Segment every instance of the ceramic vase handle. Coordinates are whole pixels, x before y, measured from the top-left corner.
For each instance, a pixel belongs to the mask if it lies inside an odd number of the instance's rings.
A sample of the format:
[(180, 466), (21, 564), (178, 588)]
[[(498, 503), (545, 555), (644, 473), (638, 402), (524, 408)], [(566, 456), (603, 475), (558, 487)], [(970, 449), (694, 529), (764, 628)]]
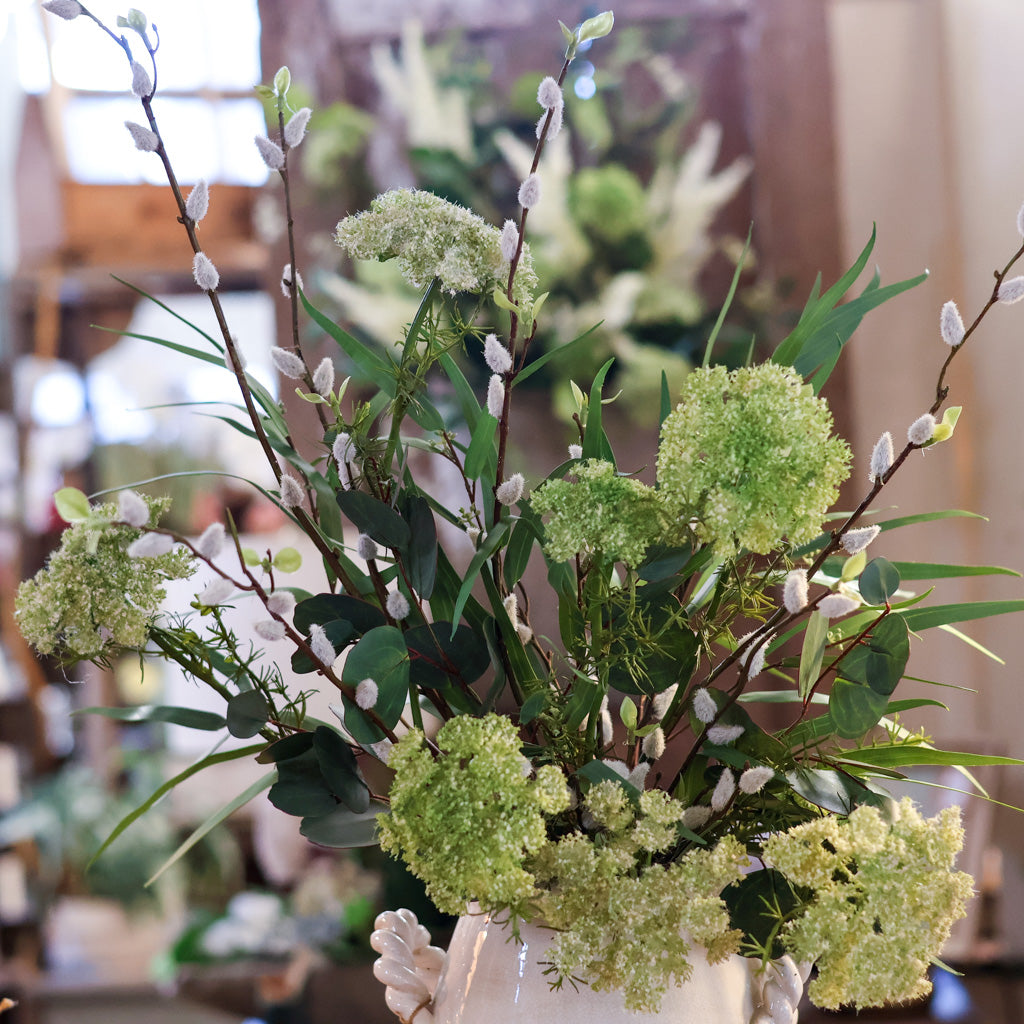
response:
[(787, 954), (763, 967), (750, 960), (751, 970), (753, 1009), (751, 1024), (797, 1024), (797, 1014), (805, 983), (811, 968), (810, 964), (798, 964)]
[(375, 929), (370, 938), (371, 947), (380, 954), (373, 967), (374, 976), (386, 986), (385, 998), (388, 1008), (405, 1024), (434, 1024), (432, 1002), (439, 977), (446, 961), (446, 952), (430, 943), (430, 935), (410, 910), (401, 909), (382, 913), (375, 919)]

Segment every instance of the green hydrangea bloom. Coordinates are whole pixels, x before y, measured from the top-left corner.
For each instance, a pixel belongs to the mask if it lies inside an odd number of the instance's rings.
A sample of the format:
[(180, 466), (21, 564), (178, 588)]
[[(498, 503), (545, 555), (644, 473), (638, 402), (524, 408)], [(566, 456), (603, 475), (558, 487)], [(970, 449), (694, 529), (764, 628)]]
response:
[[(500, 232), (471, 211), (426, 191), (411, 189), (400, 189), (387, 192), (373, 200), (369, 210), (343, 219), (337, 226), (334, 240), (354, 258), (367, 260), (396, 258), (403, 276), (416, 288), (424, 288), (435, 276), (449, 292), (484, 292), (507, 285), (509, 264), (503, 259), (500, 248)], [(513, 298), (527, 320), (531, 319), (532, 299), (537, 281), (528, 247), (524, 247), (514, 283)]]
[(817, 960), (818, 975), (808, 988), (815, 1005), (833, 1009), (846, 1004), (869, 1006), (920, 998), (932, 989), (926, 973), (932, 958), (937, 956), (955, 920), (962, 917), (973, 886), (969, 875), (952, 870), (963, 837), (958, 808), (947, 808), (930, 821), (923, 818), (908, 798), (894, 805), (890, 824), (875, 807), (858, 807), (846, 820), (824, 817), (770, 837), (765, 844), (765, 858), (795, 884), (813, 890), (813, 898), (806, 910), (786, 927), (782, 941), (797, 960)]
[(545, 550), (551, 558), (562, 561), (581, 553), (600, 553), (613, 560), (635, 565), (641, 561), (648, 546), (656, 539), (663, 539), (669, 522), (656, 491), (637, 480), (619, 475), (610, 461), (588, 460), (576, 468), (573, 479), (550, 479), (536, 490), (531, 498), (534, 509), (541, 514), (550, 516), (545, 528)]
[(685, 379), (680, 403), (663, 424), (657, 463), (659, 487), (664, 498), (684, 520), (692, 518), (698, 538), (714, 546), (718, 557), (732, 557), (742, 549), (765, 554), (785, 543), (799, 544), (815, 537), (849, 470), (850, 449), (844, 440), (832, 435), (832, 416), (824, 399), (817, 398), (792, 368), (769, 363), (727, 372), (723, 367), (696, 370)]
[(536, 780), (531, 779), (515, 727), (509, 719), (491, 714), (479, 719), (465, 715), (448, 720), (436, 736), (441, 755), (433, 758), (419, 732), (412, 732), (395, 745), (388, 763), (397, 772), (390, 790), (391, 814), (379, 817), (382, 849), (402, 858), (410, 869), (425, 882), (428, 894), (439, 908), (454, 915), (464, 913), (468, 900), (476, 899), (484, 909), (507, 908), (521, 909), (533, 894), (533, 877), (523, 865), (527, 855), (540, 849), (546, 841), (545, 814), (567, 809), (570, 797), (563, 778), (559, 797), (552, 772), (560, 774), (552, 765), (540, 771)]
[[(188, 577), (194, 570), (194, 560), (187, 550), (180, 548), (159, 556), (135, 558), (128, 555), (127, 548), (143, 531), (128, 526), (111, 526), (103, 521), (116, 518), (116, 505), (106, 504), (94, 508), (88, 520), (70, 526), (62, 536), (61, 545), (35, 577), (20, 584), (14, 609), (23, 637), (41, 654), (57, 654), (66, 664), (81, 660), (100, 660), (118, 649), (141, 649), (148, 641), (148, 631), (165, 597), (164, 581)], [(147, 499), (153, 522), (157, 522), (170, 503), (168, 499)]]

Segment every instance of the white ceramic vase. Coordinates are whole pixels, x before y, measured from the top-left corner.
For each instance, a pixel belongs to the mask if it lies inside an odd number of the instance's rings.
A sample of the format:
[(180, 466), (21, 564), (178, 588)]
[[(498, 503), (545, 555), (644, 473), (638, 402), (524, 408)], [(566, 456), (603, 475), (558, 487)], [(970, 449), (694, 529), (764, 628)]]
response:
[(621, 994), (568, 985), (553, 991), (541, 965), (551, 933), (533, 924), (520, 925), (520, 944), (512, 940), (510, 931), (484, 913), (460, 917), (447, 953), (431, 944), (429, 934), (408, 909), (379, 915), (370, 945), (381, 955), (374, 965), (374, 974), (386, 987), (387, 1006), (405, 1024), (797, 1024), (797, 1007), (808, 972), (785, 957), (760, 971), (760, 963), (735, 956), (712, 966), (695, 950), (692, 976), (683, 986), (670, 987), (657, 1014), (636, 1014), (625, 1008)]

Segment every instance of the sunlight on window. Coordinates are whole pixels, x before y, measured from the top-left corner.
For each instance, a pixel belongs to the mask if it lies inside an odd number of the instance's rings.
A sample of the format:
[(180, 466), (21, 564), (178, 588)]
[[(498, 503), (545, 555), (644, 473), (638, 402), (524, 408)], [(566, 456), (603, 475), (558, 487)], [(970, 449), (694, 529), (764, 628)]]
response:
[[(266, 169), (252, 145), (253, 135), (266, 131), (261, 106), (250, 91), (261, 79), (259, 55), (260, 27), (256, 0), (149, 0), (140, 6), (159, 35), (157, 117), (183, 184), (200, 178), (256, 186), (266, 181)], [(52, 40), (49, 53), (54, 83), (73, 92), (64, 108), (64, 126), (70, 174), (77, 180), (90, 183), (163, 182), (159, 160), (136, 150), (122, 124), (126, 120), (143, 121), (143, 112), (129, 92), (130, 74), (126, 56), (94, 26), (49, 18), (45, 34), (37, 4), (15, 2), (12, 11), (17, 34), (19, 77), (26, 92), (43, 93), (51, 87), (45, 38)], [(109, 1), (90, 4), (97, 16), (113, 27), (122, 7)], [(143, 47), (133, 32), (127, 34), (136, 57), (145, 58)], [(228, 93), (219, 97), (189, 97), (187, 93)]]

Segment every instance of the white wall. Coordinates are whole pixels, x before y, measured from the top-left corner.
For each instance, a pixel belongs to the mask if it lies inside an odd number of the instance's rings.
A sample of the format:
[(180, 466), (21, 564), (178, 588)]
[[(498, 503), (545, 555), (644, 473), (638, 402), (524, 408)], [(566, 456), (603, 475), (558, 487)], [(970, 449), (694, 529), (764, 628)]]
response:
[[(830, 15), (843, 248), (851, 263), (876, 220), (880, 237), (875, 254), (885, 283), (931, 269), (931, 280), (868, 318), (851, 347), (853, 402), (857, 417), (854, 445), (861, 473), (876, 437), (886, 428), (902, 443), (906, 426), (932, 403), (937, 369), (948, 351), (939, 339), (938, 316), (944, 300), (955, 298), (968, 324), (992, 292), (994, 268), (1002, 266), (1022, 242), (1014, 220), (1024, 198), (1024, 140), (1019, 114), (1024, 76), (1024, 4), (1018, 0), (830, 0)], [(962, 507), (989, 517), (989, 523), (959, 521), (908, 530), (876, 542), (880, 553), (921, 560), (997, 564), (1024, 571), (1024, 478), (1018, 437), (1024, 436), (1024, 305), (995, 308), (952, 365), (949, 403), (966, 407), (953, 441), (916, 455), (881, 497), (904, 513)], [(1021, 709), (1024, 705), (1024, 615), (972, 623), (965, 630), (1006, 659), (1003, 667), (932, 630), (913, 645), (915, 675), (977, 689), (976, 694), (922, 687), (919, 693), (947, 701), (952, 712), (920, 716), (940, 744), (986, 744), (1013, 756), (1024, 757)], [(985, 598), (1024, 598), (1024, 581), (1011, 577), (986, 577), (968, 581), (942, 581), (932, 602)], [(1001, 814), (998, 826), (1006, 854), (1010, 891), (1024, 878), (1024, 816)], [(1001, 773), (1002, 798), (1024, 806), (1024, 768)], [(1014, 950), (1024, 949), (1024, 933), (1006, 936)]]

